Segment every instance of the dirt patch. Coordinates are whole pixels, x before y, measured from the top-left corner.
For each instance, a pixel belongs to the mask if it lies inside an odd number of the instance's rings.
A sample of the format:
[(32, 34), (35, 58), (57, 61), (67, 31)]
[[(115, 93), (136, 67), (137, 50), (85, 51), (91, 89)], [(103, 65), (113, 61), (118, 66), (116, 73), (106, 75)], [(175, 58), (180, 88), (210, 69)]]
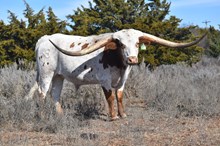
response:
[(24, 131), (20, 130), (9, 130), (11, 131), (3, 130), (0, 133), (0, 144), (3, 145), (98, 145), (119, 146), (123, 145), (127, 146), (148, 145), (220, 145), (220, 117), (204, 118), (206, 117), (193, 117), (189, 118), (183, 117), (177, 118), (168, 116), (159, 112), (147, 110), (143, 108), (137, 108), (129, 107), (128, 110), (131, 114), (125, 119), (121, 119), (116, 121), (106, 121), (99, 119), (90, 119), (85, 121), (81, 121), (79, 125), (74, 128), (69, 127), (69, 129), (65, 131), (58, 131), (53, 134), (45, 132)]

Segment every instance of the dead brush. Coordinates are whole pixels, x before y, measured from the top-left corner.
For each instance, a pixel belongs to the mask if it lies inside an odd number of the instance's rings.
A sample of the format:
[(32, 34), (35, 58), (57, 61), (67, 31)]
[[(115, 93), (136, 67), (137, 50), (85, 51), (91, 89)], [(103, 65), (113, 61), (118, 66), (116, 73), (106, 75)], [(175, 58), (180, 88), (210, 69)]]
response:
[[(138, 66), (134, 66), (126, 85), (125, 94), (125, 99), (127, 106), (137, 106), (145, 108), (147, 110), (153, 109), (174, 117), (187, 116), (210, 116), (219, 115), (220, 107), (220, 92), (219, 88), (220, 84), (220, 64), (218, 59), (203, 58), (201, 62), (195, 64), (191, 67), (181, 63), (174, 65), (162, 65), (151, 72), (143, 63)], [(37, 124), (41, 120), (37, 115), (37, 111), (39, 110), (37, 98), (35, 98), (31, 101), (25, 101), (24, 98), (30, 88), (34, 84), (35, 76), (35, 70), (25, 70), (17, 69), (16, 63), (11, 66), (0, 69), (0, 116), (1, 126), (7, 123), (14, 123), (11, 125), (19, 125), (15, 123), (29, 123), (30, 127)], [(72, 84), (65, 82), (63, 91), (61, 97), (63, 107), (66, 112), (65, 115), (69, 117), (70, 116), (79, 120), (96, 118), (106, 112), (105, 100), (100, 86), (84, 86), (77, 92)], [(46, 115), (46, 120), (48, 123), (56, 118), (54, 111), (53, 101), (48, 93), (46, 98), (48, 99), (47, 103), (43, 109)], [(60, 123), (53, 122), (56, 124), (61, 125)]]

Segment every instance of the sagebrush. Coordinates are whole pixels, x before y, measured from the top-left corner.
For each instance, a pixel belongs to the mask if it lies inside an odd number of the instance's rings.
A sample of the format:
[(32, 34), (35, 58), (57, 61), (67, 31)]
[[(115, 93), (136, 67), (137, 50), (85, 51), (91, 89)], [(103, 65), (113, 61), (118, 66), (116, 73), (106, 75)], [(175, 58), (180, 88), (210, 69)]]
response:
[[(203, 58), (203, 60), (191, 66), (181, 63), (174, 65), (162, 65), (154, 70), (150, 70), (143, 64), (134, 67), (126, 84), (125, 94), (125, 109), (128, 114), (128, 118), (132, 120), (134, 118), (141, 117), (145, 120), (154, 120), (162, 114), (175, 118), (190, 117), (212, 117), (219, 116), (220, 112), (220, 60), (209, 58)], [(43, 106), (40, 103), (36, 92), (33, 99), (26, 101), (24, 97), (28, 92), (34, 83), (36, 74), (35, 70), (24, 70), (18, 69), (16, 63), (10, 66), (0, 69), (0, 131), (16, 129), (30, 131), (51, 133), (55, 133), (61, 136), (66, 136), (74, 139), (72, 145), (78, 136), (84, 139), (98, 139), (97, 135), (103, 135), (96, 131), (96, 135), (91, 132), (83, 133), (81, 131), (89, 131), (90, 128), (95, 129), (94, 124), (90, 124), (94, 120), (101, 120), (108, 121), (105, 98), (99, 85), (92, 85), (83, 86), (77, 91), (72, 83), (65, 82), (61, 97), (61, 102), (65, 112), (63, 117), (61, 118), (56, 115), (54, 103), (49, 93)], [(139, 134), (144, 135), (144, 129), (130, 127), (131, 132), (127, 133), (123, 132), (129, 130), (124, 126), (125, 129), (121, 129), (117, 135), (128, 138), (133, 137), (134, 143), (138, 142), (133, 134), (139, 131)], [(141, 107), (149, 114), (141, 113), (130, 113), (134, 110), (130, 108), (139, 108)], [(93, 145), (98, 145), (98, 140)], [(118, 136), (110, 133), (114, 137)], [(115, 127), (108, 127), (111, 129)]]

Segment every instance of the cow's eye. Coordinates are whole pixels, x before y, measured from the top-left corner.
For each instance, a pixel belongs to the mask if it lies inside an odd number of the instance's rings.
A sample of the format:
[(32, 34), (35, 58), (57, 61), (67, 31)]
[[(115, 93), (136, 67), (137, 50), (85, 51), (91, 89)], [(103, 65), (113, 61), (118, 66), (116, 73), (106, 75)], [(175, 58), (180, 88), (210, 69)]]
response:
[(125, 49), (127, 47), (124, 45), (122, 43), (120, 47), (123, 49)]
[(135, 45), (138, 49), (139, 47), (139, 43), (136, 43)]

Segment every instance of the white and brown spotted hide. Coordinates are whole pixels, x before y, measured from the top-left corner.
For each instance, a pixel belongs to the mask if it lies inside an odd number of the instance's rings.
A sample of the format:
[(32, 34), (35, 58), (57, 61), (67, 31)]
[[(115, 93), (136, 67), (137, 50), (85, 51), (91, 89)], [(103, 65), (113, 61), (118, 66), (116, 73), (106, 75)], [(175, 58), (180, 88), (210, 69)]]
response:
[[(36, 45), (37, 75), (37, 80), (38, 90), (42, 98), (45, 98), (51, 84), (52, 85), (51, 94), (53, 96), (58, 113), (63, 113), (59, 100), (63, 84), (64, 79), (74, 83), (76, 87), (87, 84), (100, 84), (103, 90), (109, 106), (109, 114), (112, 119), (116, 119), (119, 117), (126, 117), (123, 106), (122, 100), (124, 87), (131, 69), (131, 65), (138, 64), (138, 59), (139, 45), (142, 44), (156, 43), (162, 45), (173, 47), (184, 47), (188, 45), (193, 45), (198, 42), (198, 40), (192, 43), (174, 43), (140, 31), (132, 29), (126, 29), (113, 33), (108, 33), (84, 37), (82, 36), (78, 36), (59, 34), (47, 35), (40, 38)], [(115, 112), (114, 107), (114, 98), (117, 97), (118, 112)]]

